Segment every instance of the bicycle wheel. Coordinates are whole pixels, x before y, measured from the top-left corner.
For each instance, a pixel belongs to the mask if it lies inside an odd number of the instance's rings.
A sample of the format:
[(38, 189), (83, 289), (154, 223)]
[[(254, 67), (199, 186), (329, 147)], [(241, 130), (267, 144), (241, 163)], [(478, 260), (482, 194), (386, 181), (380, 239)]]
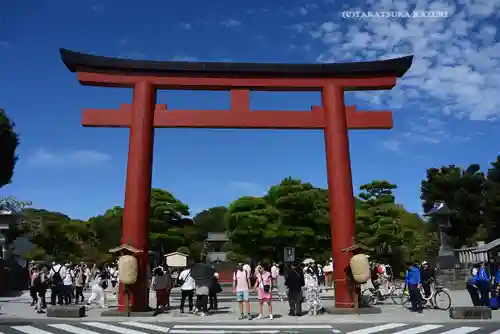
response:
[(364, 305), (370, 306), (375, 305), (376, 301), (376, 297), (374, 295), (372, 291), (373, 290), (369, 288), (364, 290), (363, 290), (361, 294), (361, 300)]
[(434, 305), (440, 310), (444, 310), (444, 311), (448, 310), (451, 306), (451, 298), (447, 292), (443, 290), (440, 290), (435, 292), (435, 294), (433, 298), (434, 302)]
[(391, 294), (390, 296), (394, 304), (400, 305), (403, 303), (403, 299), (404, 291), (402, 288), (396, 288), (391, 292)]
[(408, 291), (404, 291), (402, 295), (401, 296), (401, 305), (406, 308), (409, 308), (407, 307), (411, 306), (410, 296)]

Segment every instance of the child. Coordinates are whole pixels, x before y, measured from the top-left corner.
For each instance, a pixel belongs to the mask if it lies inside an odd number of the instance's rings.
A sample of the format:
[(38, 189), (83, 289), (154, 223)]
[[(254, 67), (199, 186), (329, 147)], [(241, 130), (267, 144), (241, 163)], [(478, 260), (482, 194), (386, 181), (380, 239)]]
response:
[(259, 304), (258, 308), (259, 314), (256, 319), (263, 319), (263, 304), (267, 302), (269, 317), (270, 321), (273, 319), (272, 310), (272, 305), (271, 303), (272, 297), (271, 293), (272, 289), (272, 276), (270, 272), (266, 270), (260, 265), (256, 269), (256, 280), (254, 288), (258, 293)]

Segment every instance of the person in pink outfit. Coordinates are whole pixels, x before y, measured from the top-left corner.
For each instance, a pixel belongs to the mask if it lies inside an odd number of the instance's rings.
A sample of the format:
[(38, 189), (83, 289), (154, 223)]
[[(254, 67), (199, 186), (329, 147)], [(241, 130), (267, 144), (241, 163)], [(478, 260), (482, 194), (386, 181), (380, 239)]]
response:
[(264, 269), (264, 267), (259, 265), (257, 268), (256, 279), (254, 289), (258, 294), (259, 303), (258, 310), (259, 314), (256, 319), (263, 319), (263, 304), (267, 303), (268, 307), (269, 319), (273, 320), (272, 307), (271, 303), (272, 299), (272, 276), (269, 271)]

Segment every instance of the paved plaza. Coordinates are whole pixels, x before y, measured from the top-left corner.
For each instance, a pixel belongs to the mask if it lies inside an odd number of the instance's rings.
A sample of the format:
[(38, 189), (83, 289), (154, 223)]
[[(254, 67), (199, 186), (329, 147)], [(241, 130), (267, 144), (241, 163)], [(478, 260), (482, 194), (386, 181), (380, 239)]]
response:
[[(275, 320), (237, 320), (237, 306), (229, 290), (221, 294), (219, 309), (216, 313), (201, 317), (187, 313), (181, 314), (178, 309), (180, 293), (174, 290), (172, 300), (172, 311), (153, 317), (133, 317), (129, 318), (101, 316), (102, 308), (94, 307), (89, 310), (85, 319), (63, 319), (49, 318), (44, 314), (36, 314), (30, 304), (30, 298), (27, 292), (17, 296), (0, 298), (1, 311), (0, 318), (0, 334), (14, 333), (19, 334), (54, 334), (58, 333), (93, 334), (100, 333), (109, 334), (118, 333), (122, 334), (189, 333), (263, 333), (325, 333), (348, 334), (449, 334), (486, 333), (500, 334), (500, 311), (493, 311), (493, 320), (477, 321), (461, 321), (449, 319), (448, 312), (435, 310), (426, 310), (421, 314), (411, 313), (401, 306), (392, 304), (388, 301), (381, 306), (382, 314), (340, 315), (324, 314), (316, 316), (289, 317), (287, 301), (276, 300), (273, 304)], [(454, 291), (450, 293), (454, 306), (470, 305), (466, 291)], [(332, 291), (322, 292), (323, 301), (326, 306), (333, 305)], [(257, 317), (257, 304), (252, 297), (252, 315)], [(113, 307), (117, 302), (110, 299), (109, 306)], [(150, 298), (154, 306), (154, 293)]]

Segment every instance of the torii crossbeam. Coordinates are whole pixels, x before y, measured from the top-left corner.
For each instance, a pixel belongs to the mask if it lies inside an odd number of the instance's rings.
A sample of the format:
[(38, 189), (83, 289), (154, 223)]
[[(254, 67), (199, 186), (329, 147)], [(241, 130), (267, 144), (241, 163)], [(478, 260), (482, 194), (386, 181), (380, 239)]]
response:
[[(349, 292), (345, 270), (348, 266), (350, 255), (341, 250), (352, 245), (355, 234), (355, 212), (348, 137), (348, 129), (391, 129), (393, 124), (391, 111), (370, 112), (356, 111), (356, 106), (344, 106), (344, 91), (391, 89), (411, 66), (413, 56), (381, 61), (338, 64), (272, 64), (236, 63), (169, 62), (131, 60), (94, 56), (61, 49), (62, 60), (70, 71), (76, 72), (81, 84), (91, 86), (133, 88), (133, 103), (121, 105), (117, 110), (85, 109), (82, 116), (82, 125), (92, 127), (129, 127), (130, 131), (122, 239), (137, 249), (148, 250), (148, 226), (152, 168), (154, 128), (229, 128), (278, 129), (324, 129), (330, 211), (332, 244), (332, 256), (335, 261), (335, 306), (341, 308), (354, 308), (353, 296)], [(231, 110), (168, 110), (166, 105), (156, 104), (157, 89), (231, 90)], [(276, 91), (322, 91), (322, 106), (313, 106), (309, 112), (249, 110), (249, 93), (253, 90)], [(148, 308), (147, 283), (147, 252), (137, 253), (140, 266), (139, 280), (130, 289), (133, 311), (144, 311)], [(123, 290), (121, 286), (119, 299), (123, 302)]]

